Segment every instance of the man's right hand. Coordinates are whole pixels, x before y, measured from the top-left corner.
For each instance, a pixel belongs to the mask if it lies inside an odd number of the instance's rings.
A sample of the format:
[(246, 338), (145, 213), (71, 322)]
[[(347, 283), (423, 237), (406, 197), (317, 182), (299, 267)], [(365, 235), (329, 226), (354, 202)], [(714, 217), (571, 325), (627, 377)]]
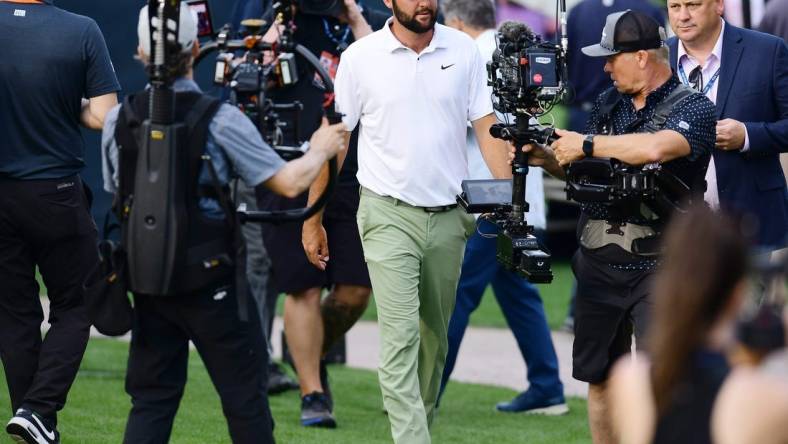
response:
[(306, 255), (309, 262), (322, 271), (325, 271), (327, 263), (329, 260), (329, 253), (327, 241), (327, 234), (319, 218), (313, 217), (304, 222), (302, 230), (302, 244)]
[[(522, 151), (528, 154), (528, 164), (531, 166), (544, 167), (546, 163), (554, 160), (554, 155), (551, 148), (549, 147), (536, 144), (527, 144), (523, 146)], [(510, 165), (514, 161), (516, 150), (515, 146), (510, 143), (509, 146), (510, 150), (509, 155), (509, 161)]]
[[(565, 170), (559, 165), (552, 148), (548, 146), (544, 146), (536, 144), (527, 144), (522, 147), (522, 151), (528, 154), (528, 165), (542, 168), (554, 177), (561, 179), (565, 179)], [(515, 157), (516, 148), (511, 144), (509, 144), (509, 163), (512, 164)]]
[(310, 148), (324, 153), (327, 158), (335, 157), (338, 153), (346, 148), (345, 135), (347, 131), (346, 126), (341, 122), (330, 126), (327, 119), (323, 118), (322, 124), (313, 134), (310, 140)]

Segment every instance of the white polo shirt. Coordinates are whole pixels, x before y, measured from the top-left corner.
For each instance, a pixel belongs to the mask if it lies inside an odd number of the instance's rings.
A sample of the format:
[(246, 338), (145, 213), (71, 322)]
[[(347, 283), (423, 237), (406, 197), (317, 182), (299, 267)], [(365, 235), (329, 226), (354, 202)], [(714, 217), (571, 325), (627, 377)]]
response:
[(350, 130), (361, 124), (358, 146), (358, 180), (361, 185), (381, 195), (391, 196), (415, 206), (435, 206), (453, 204), (456, 196), (461, 190), (461, 183), (468, 175), (466, 148), (466, 125), (493, 112), (490, 87), (486, 85), (486, 68), (474, 41), (463, 33), (436, 23), (431, 43), (419, 54), (403, 45), (392, 33), (390, 18), (382, 29), (352, 44), (342, 55), (335, 81), (336, 103), (338, 111), (344, 114), (343, 121)]

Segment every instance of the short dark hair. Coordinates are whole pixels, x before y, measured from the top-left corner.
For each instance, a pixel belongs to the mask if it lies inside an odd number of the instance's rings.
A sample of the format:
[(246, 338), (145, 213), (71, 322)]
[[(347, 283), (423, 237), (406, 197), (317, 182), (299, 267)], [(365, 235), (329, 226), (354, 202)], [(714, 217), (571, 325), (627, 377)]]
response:
[(495, 5), (493, 0), (441, 0), (441, 11), (446, 19), (455, 17), (461, 20), (469, 26), (479, 29), (490, 29), (496, 27), (495, 10)]

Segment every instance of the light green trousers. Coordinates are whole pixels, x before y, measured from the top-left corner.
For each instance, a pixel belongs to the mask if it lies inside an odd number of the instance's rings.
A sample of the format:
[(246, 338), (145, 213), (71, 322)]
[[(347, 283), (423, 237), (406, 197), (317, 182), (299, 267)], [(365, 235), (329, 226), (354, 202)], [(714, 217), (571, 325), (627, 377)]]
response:
[(430, 443), (429, 425), (432, 419), (448, 348), (447, 329), (454, 306), (457, 287), (466, 241), (475, 228), (474, 218), (459, 208), (439, 213), (429, 213), (393, 198), (379, 196), (366, 189), (362, 189), (357, 221), (377, 307), (380, 336), (380, 361), (378, 373), (385, 407), (391, 424), (392, 435), (396, 444), (419, 444)]

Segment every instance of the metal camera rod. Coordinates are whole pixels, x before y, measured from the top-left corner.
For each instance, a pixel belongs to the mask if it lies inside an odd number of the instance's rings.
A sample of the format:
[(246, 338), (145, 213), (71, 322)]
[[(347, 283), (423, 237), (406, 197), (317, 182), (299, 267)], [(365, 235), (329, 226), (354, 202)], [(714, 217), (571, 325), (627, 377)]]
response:
[(522, 151), (522, 147), (528, 144), (545, 144), (554, 140), (553, 129), (530, 124), (530, 115), (515, 115), (515, 124), (496, 124), (491, 127), (490, 132), (493, 137), (509, 141), (513, 144), (516, 150), (514, 159), (512, 163), (512, 201), (509, 219), (515, 223), (521, 223), (524, 227), (525, 214), (528, 210), (529, 206), (525, 199), (526, 189), (526, 178), (529, 170), (528, 161), (528, 154)]
[[(177, 37), (179, 31), (180, 1), (148, 0), (149, 37), (151, 54), (150, 75), (149, 83), (151, 83), (149, 116), (151, 123), (167, 125), (173, 123), (175, 110), (175, 96), (172, 86), (174, 80), (167, 65), (167, 61), (173, 55), (167, 53), (172, 50), (166, 43), (170, 34)], [(174, 28), (168, 25), (174, 23)]]

